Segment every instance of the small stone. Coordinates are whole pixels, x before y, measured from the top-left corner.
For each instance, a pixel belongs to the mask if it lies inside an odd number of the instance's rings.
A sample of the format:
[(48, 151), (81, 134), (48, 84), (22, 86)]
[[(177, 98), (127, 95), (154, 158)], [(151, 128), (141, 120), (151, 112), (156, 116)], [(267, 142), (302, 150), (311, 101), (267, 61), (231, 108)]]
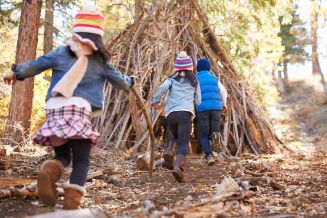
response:
[(144, 205), (144, 209), (143, 209), (145, 213), (150, 213), (155, 207), (154, 203), (150, 200), (145, 200)]
[(219, 196), (219, 195), (228, 193), (235, 192), (239, 191), (239, 187), (237, 182), (234, 179), (230, 178), (224, 178), (224, 179), (220, 184), (216, 185), (215, 196)]
[(192, 201), (193, 199), (194, 198), (190, 195), (189, 195), (183, 199), (186, 201)]
[(249, 181), (242, 181), (240, 185), (243, 189), (248, 190), (251, 186)]

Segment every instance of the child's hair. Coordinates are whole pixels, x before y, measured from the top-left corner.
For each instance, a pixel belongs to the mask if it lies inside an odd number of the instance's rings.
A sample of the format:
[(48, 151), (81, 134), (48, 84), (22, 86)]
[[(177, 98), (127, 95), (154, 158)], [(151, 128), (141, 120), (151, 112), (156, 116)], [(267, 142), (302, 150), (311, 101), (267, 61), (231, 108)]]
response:
[[(98, 50), (94, 52), (95, 54), (100, 56), (104, 64), (106, 64), (108, 63), (110, 59), (110, 55), (107, 51), (100, 35), (91, 33), (77, 32), (79, 33), (74, 33), (79, 35), (83, 38), (89, 39), (95, 44), (98, 49)], [(73, 53), (72, 51), (71, 53)]]
[[(180, 82), (181, 79), (184, 78), (187, 80), (185, 81), (192, 85), (192, 87), (196, 88), (198, 84), (198, 82), (194, 74), (193, 75), (193, 71), (187, 70), (180, 70), (182, 71), (177, 71), (171, 76), (169, 77), (173, 79), (174, 79), (179, 82)], [(183, 76), (180, 74), (184, 73), (185, 75)]]

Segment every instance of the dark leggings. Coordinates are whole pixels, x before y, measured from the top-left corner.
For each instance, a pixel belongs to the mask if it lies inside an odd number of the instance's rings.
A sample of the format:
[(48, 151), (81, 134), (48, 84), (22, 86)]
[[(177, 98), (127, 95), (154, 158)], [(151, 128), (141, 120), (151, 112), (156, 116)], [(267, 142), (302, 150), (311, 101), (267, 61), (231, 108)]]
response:
[(70, 178), (70, 184), (76, 184), (82, 186), (84, 185), (88, 172), (90, 159), (91, 143), (90, 139), (76, 139), (70, 140), (65, 144), (54, 148), (55, 154), (55, 159), (59, 160), (66, 168), (70, 163), (72, 159), (72, 163), (73, 161), (72, 172)]
[(186, 155), (188, 150), (188, 146), (190, 138), (191, 132), (192, 114), (191, 112), (183, 111), (175, 111), (177, 112), (172, 112), (168, 115), (167, 120), (167, 122), (172, 134), (174, 137), (174, 141), (177, 142), (177, 154), (179, 154)]
[(210, 145), (210, 141), (211, 141), (213, 137), (213, 133), (218, 132), (220, 128), (220, 126), (221, 110), (206, 110), (208, 111), (198, 112), (197, 115), (197, 120), (198, 136), (206, 157), (213, 155), (213, 153)]

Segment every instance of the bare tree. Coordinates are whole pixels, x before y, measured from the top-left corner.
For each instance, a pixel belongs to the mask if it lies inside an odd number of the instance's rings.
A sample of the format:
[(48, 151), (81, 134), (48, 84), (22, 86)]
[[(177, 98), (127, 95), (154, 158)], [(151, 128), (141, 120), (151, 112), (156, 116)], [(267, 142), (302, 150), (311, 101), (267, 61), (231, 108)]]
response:
[[(21, 13), (18, 38), (16, 52), (16, 63), (20, 64), (26, 61), (34, 59), (36, 55), (36, 51), (38, 38), (38, 33), (42, 0), (36, 0), (28, 1), (24, 0)], [(32, 109), (33, 94), (34, 82), (34, 78), (29, 78), (22, 82), (18, 82), (13, 85), (12, 92), (12, 96), (9, 110), (9, 114), (7, 122), (6, 135), (11, 137), (12, 140), (19, 142), (22, 140), (22, 132), (12, 127), (19, 122), (26, 131), (30, 128), (30, 121)]]
[(318, 23), (318, 19), (317, 4), (316, 0), (312, 0), (310, 1), (311, 17), (311, 35), (312, 53), (312, 73), (315, 74), (320, 74), (321, 70), (319, 61), (318, 52), (318, 41), (317, 37)]
[(318, 27), (318, 5), (317, 0), (310, 0), (311, 21), (311, 35), (312, 55), (312, 73), (314, 74), (318, 74), (321, 76), (321, 80), (324, 90), (325, 95), (327, 95), (327, 85), (324, 76), (324, 74), (322, 73), (319, 61), (318, 46), (318, 39), (317, 35)]
[(44, 54), (45, 54), (52, 50), (53, 46), (53, 35), (54, 29), (53, 25), (54, 7), (54, 0), (46, 0), (45, 16), (44, 27)]

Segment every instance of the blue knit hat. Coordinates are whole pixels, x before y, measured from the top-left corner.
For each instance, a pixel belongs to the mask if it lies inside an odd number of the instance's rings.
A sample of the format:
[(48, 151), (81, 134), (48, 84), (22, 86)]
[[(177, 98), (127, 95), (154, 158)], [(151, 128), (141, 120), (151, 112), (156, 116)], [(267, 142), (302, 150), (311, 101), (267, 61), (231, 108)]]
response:
[(199, 59), (197, 63), (197, 72), (204, 71), (210, 71), (211, 67), (211, 65), (209, 61), (210, 60), (203, 58), (205, 59)]

